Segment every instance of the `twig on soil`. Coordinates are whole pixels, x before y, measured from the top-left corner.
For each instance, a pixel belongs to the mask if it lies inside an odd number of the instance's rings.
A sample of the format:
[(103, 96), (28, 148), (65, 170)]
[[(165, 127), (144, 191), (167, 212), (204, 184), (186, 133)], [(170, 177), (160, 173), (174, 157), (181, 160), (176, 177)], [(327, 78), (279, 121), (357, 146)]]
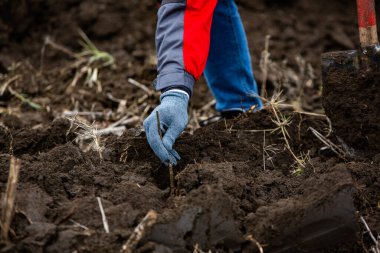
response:
[(256, 244), (257, 248), (259, 249), (260, 253), (264, 253), (263, 247), (262, 246), (252, 235), (248, 235), (246, 238), (246, 240), (250, 241)]
[(20, 78), (22, 77), (20, 75), (16, 75), (12, 77), (11, 78), (4, 82), (0, 89), (0, 96), (2, 96), (5, 92), (10, 84), (15, 81), (19, 79)]
[(108, 127), (103, 129), (97, 130), (97, 136), (101, 136), (105, 135), (112, 134), (119, 136), (121, 136), (125, 130), (126, 129), (125, 126), (119, 126), (117, 127)]
[(143, 112), (140, 117), (140, 119), (142, 122), (144, 118), (145, 118), (152, 106), (151, 105), (147, 105), (143, 111)]
[(58, 51), (62, 52), (67, 55), (68, 55), (73, 58), (77, 59), (81, 58), (79, 56), (66, 47), (58, 44), (52, 40), (49, 36), (46, 36), (44, 40), (44, 44), (42, 48), (41, 49), (40, 69), (41, 71), (43, 70), (44, 56), (46, 49), (47, 46), (51, 46), (54, 49)]
[[(68, 48), (62, 45), (60, 45), (52, 40), (49, 36), (46, 36), (44, 42), (44, 47), (50, 46), (54, 49), (58, 51), (60, 51), (69, 56), (75, 59), (80, 59), (80, 56), (79, 56), (72, 51)], [(43, 52), (44, 50), (44, 48), (43, 47)]]
[(139, 224), (134, 230), (125, 244), (122, 246), (121, 253), (132, 253), (141, 239), (147, 234), (149, 229), (156, 223), (157, 219), (157, 213), (151, 209)]
[(72, 117), (76, 116), (89, 117), (95, 120), (95, 119), (104, 117), (107, 118), (111, 117), (112, 116), (112, 112), (111, 111), (107, 113), (102, 112), (98, 112), (94, 111), (95, 112), (89, 111), (85, 111), (81, 112), (75, 111), (64, 111), (62, 114), (63, 117)]
[(266, 168), (266, 159), (265, 154), (266, 156), (265, 152), (266, 144), (266, 132), (264, 132), (263, 135), (263, 151), (262, 149), (263, 157), (263, 169), (265, 172)]
[(14, 205), (17, 187), (19, 173), (21, 161), (13, 156), (11, 156), (10, 163), (8, 180), (7, 184), (6, 191), (4, 198), (2, 201), (1, 225), (1, 240), (5, 242), (9, 241), (8, 235), (10, 230), (10, 226), (14, 212)]
[(102, 218), (102, 220), (105, 232), (108, 233), (109, 233), (109, 227), (108, 223), (103, 207), (101, 200), (100, 196), (99, 198), (98, 196), (97, 199), (100, 210)]
[(69, 219), (70, 223), (71, 222), (76, 226), (81, 228), (85, 230), (89, 230), (89, 228), (79, 223), (72, 219)]
[(153, 95), (154, 93), (154, 91), (149, 89), (145, 86), (142, 84), (131, 78), (128, 78), (128, 82), (138, 88), (142, 90), (148, 94), (149, 95)]
[(120, 126), (128, 125), (139, 121), (140, 119), (140, 117), (135, 116), (131, 117), (127, 116), (124, 116), (124, 117), (108, 126), (107, 128), (114, 128)]
[(222, 131), (225, 132), (223, 131), (233, 132), (238, 132), (253, 133), (269, 132), (273, 132), (279, 129), (277, 128), (273, 128), (275, 129), (262, 129), (252, 130), (248, 130), (232, 129), (228, 129)]
[(360, 220), (363, 224), (365, 228), (369, 234), (371, 238), (375, 245), (376, 246), (371, 247), (371, 251), (373, 251), (373, 253), (380, 253), (380, 241), (376, 239), (368, 225), (363, 216), (360, 216)]
[(267, 97), (266, 85), (268, 76), (268, 64), (270, 55), (269, 50), (269, 44), (271, 36), (269, 35), (267, 35), (265, 39), (265, 48), (263, 52), (262, 53), (260, 63), (260, 68), (263, 74), (262, 76), (262, 80), (261, 95), (262, 96), (265, 98)]
[(346, 154), (343, 149), (338, 146), (324, 136), (315, 129), (313, 127), (309, 127), (308, 130), (312, 131), (312, 132), (321, 142), (327, 146), (336, 154), (342, 159), (345, 160), (346, 156)]
[(40, 110), (42, 107), (38, 104), (37, 104), (26, 98), (22, 95), (14, 90), (10, 87), (8, 87), (9, 92), (24, 103), (28, 104), (31, 107), (36, 110)]
[(216, 100), (214, 99), (208, 103), (198, 110), (201, 111), (206, 111), (210, 109), (210, 108), (216, 104)]

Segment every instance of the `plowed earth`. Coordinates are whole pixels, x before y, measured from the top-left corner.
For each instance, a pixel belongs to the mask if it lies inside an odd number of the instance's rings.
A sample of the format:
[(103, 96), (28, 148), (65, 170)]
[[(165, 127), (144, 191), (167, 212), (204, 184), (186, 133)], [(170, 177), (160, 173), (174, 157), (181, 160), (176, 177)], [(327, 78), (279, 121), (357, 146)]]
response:
[[(341, 158), (312, 134), (311, 127), (338, 144), (326, 117), (288, 111), (282, 111), (292, 122), (283, 128), (288, 131), (289, 148), (274, 121), (275, 116), (271, 107), (256, 113), (243, 115), (236, 119), (214, 123), (182, 135), (174, 146), (183, 158), (175, 169), (175, 194), (170, 195), (168, 170), (162, 166), (149, 147), (139, 121), (118, 137), (110, 135), (101, 137), (102, 159), (96, 151), (85, 152), (75, 140), (76, 134), (69, 131), (71, 122), (61, 115), (66, 110), (103, 112), (96, 120), (105, 126), (120, 116), (115, 112), (121, 106), (108, 95), (127, 101), (127, 108), (136, 108), (141, 111), (149, 104), (157, 104), (157, 97), (151, 94), (144, 105), (138, 100), (146, 94), (126, 81), (130, 76), (149, 86), (155, 75), (154, 57), (154, 33), (156, 5), (151, 0), (121, 1), (77, 1), (8, 0), (0, 2), (0, 70), (4, 81), (16, 78), (10, 87), (43, 107), (37, 111), (7, 91), (0, 98), (0, 192), (5, 193), (11, 153), (21, 160), (14, 218), (11, 224), (10, 243), (0, 242), (1, 252), (119, 252), (123, 244), (149, 210), (158, 212), (158, 221), (140, 242), (134, 252), (193, 252), (196, 245), (204, 251), (221, 252), (259, 252), (256, 244), (246, 239), (249, 234), (269, 252), (364, 252), (374, 244), (357, 217), (363, 216), (376, 237), (380, 232), (380, 154), (357, 158)], [(351, 1), (277, 1), (273, 0), (237, 1), (248, 33), (257, 79), (262, 80), (258, 62), (266, 34), (272, 35), (271, 58), (278, 61), (288, 59), (288, 66), (297, 66), (295, 55), (301, 55), (315, 70), (314, 85), (305, 90), (301, 108), (321, 112), (319, 61), (320, 54), (327, 51), (353, 49), (357, 44), (355, 3)], [(79, 51), (77, 29), (82, 28), (98, 47), (111, 53), (116, 59), (117, 67), (102, 70), (100, 75), (103, 91), (99, 92), (81, 83), (68, 92), (67, 88), (74, 76), (73, 59), (64, 53), (46, 46), (41, 62), (41, 50), (46, 36), (74, 51)], [(325, 216), (340, 216), (339, 210), (344, 210), (356, 234), (338, 231), (320, 243), (308, 240), (317, 233), (334, 224)], [(213, 98), (202, 80), (198, 85), (192, 101), (192, 108), (201, 108)], [(97, 198), (101, 198), (111, 233), (105, 233)], [(297, 156), (309, 157), (301, 173), (293, 173), (299, 168), (288, 148)], [(327, 224), (318, 224), (322, 218)], [(270, 90), (275, 85), (269, 82)]]

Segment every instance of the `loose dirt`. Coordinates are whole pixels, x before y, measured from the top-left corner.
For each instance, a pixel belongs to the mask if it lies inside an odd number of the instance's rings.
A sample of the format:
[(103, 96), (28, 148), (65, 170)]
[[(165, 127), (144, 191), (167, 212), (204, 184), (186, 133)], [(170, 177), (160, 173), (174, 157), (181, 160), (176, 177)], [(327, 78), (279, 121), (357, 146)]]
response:
[(354, 149), (353, 155), (373, 154), (380, 150), (379, 140), (380, 122), (380, 90), (379, 86), (380, 68), (375, 59), (380, 57), (376, 55), (369, 57), (365, 56), (361, 50), (356, 52), (338, 52), (324, 55), (324, 57), (331, 58), (332, 62), (336, 60), (336, 64), (332, 64), (326, 70), (324, 81), (323, 100), (326, 113), (331, 120), (336, 133), (348, 147)]
[[(0, 63), (1, 83), (14, 78), (9, 87), (44, 108), (37, 111), (7, 90), (0, 97), (0, 192), (5, 193), (11, 153), (21, 159), (20, 178), (18, 184), (15, 214), (11, 225), (10, 244), (0, 242), (1, 252), (118, 252), (147, 212), (152, 209), (158, 213), (158, 221), (140, 242), (135, 252), (193, 252), (197, 244), (203, 251), (222, 252), (259, 252), (256, 244), (245, 237), (250, 235), (268, 252), (364, 252), (373, 244), (357, 217), (363, 216), (375, 235), (380, 234), (380, 154), (372, 154), (367, 157), (343, 160), (314, 136), (310, 130), (311, 126), (334, 143), (339, 144), (325, 116), (313, 116), (285, 110), (283, 114), (292, 121), (286, 128), (290, 146), (286, 147), (283, 136), (274, 122), (275, 117), (270, 107), (257, 113), (243, 115), (236, 119), (218, 122), (195, 130), (191, 128), (180, 137), (175, 146), (182, 158), (175, 169), (175, 195), (170, 195), (168, 171), (153, 154), (141, 129), (141, 120), (158, 101), (156, 94), (146, 97), (146, 93), (128, 82), (128, 78), (134, 78), (149, 88), (155, 76), (154, 39), (156, 4), (151, 0), (121, 1), (98, 0), (49, 2), (37, 0), (7, 0), (0, 3)], [(247, 30), (257, 79), (261, 83), (261, 71), (258, 65), (266, 34), (272, 35), (270, 47), (271, 59), (295, 70), (295, 76), (302, 76), (298, 55), (312, 66), (314, 76), (307, 76), (312, 82), (302, 90), (300, 108), (322, 114), (319, 65), (321, 52), (352, 49), (357, 45), (355, 3), (351, 1), (286, 1), (262, 0), (253, 2), (240, 0), (238, 4)], [(49, 46), (43, 47), (46, 36), (74, 52), (79, 52), (77, 29), (82, 29), (100, 49), (110, 52), (116, 59), (116, 67), (100, 69), (99, 76), (103, 92), (99, 92), (80, 81), (73, 89), (68, 89), (76, 73), (73, 57)], [(97, 112), (90, 117), (80, 117), (91, 124), (95, 119), (99, 127), (106, 126), (126, 115), (140, 117), (120, 136), (106, 135), (100, 139), (103, 148), (101, 160), (97, 151), (84, 152), (70, 128), (72, 123), (62, 116), (64, 112), (76, 110), (82, 112)], [(213, 99), (203, 80), (197, 84), (190, 110), (199, 110)], [(105, 233), (96, 196), (101, 198), (111, 233)], [(308, 161), (304, 169), (297, 165), (288, 148)], [(269, 90), (276, 89), (275, 78), (269, 78)], [(283, 86), (286, 96), (297, 86)]]

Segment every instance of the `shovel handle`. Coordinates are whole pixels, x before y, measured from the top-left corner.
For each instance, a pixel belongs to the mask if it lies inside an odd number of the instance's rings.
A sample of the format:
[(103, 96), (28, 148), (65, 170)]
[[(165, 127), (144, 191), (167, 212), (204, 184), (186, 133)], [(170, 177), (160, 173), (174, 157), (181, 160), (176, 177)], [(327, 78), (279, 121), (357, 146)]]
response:
[(379, 43), (378, 39), (376, 19), (376, 16), (374, 0), (357, 0), (358, 18), (359, 29), (360, 41), (362, 48), (367, 47)]

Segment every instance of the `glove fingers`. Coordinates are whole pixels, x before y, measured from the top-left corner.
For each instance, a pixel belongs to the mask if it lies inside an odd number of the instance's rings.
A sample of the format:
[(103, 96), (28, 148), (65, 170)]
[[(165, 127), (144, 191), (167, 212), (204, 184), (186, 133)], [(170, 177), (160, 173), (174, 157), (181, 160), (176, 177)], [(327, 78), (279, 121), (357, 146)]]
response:
[(157, 124), (155, 119), (151, 117), (148, 117), (144, 123), (144, 127), (146, 134), (147, 139), (149, 144), (151, 148), (159, 159), (166, 165), (170, 163), (174, 165), (176, 165), (177, 164), (176, 157), (167, 150), (164, 145), (162, 140), (161, 139), (158, 131)]
[(164, 147), (168, 150), (170, 154), (178, 160), (180, 160), (181, 159), (178, 153), (173, 149), (173, 145), (175, 141), (181, 133), (184, 130), (181, 128), (175, 127), (174, 128), (172, 124), (167, 130), (163, 138), (163, 143)]
[(173, 149), (168, 151), (170, 152), (169, 153), (177, 160), (181, 160), (181, 158), (177, 151)]

